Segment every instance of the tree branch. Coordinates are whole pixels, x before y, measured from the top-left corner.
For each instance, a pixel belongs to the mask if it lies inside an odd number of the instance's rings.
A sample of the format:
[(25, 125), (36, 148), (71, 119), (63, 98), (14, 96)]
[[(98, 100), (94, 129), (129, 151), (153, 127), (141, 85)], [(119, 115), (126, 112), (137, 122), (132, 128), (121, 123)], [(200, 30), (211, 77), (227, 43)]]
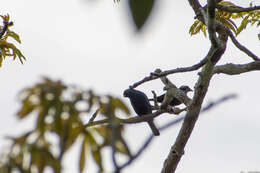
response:
[(230, 63), (223, 65), (216, 66), (213, 71), (213, 74), (219, 74), (221, 73), (229, 75), (237, 75), (243, 73), (245, 73), (251, 71), (259, 71), (260, 69), (260, 61), (256, 61), (254, 62), (253, 62), (245, 64), (234, 64)]
[(148, 76), (141, 80), (135, 83), (131, 86), (129, 87), (134, 88), (135, 88), (140, 85), (146, 82), (157, 79), (163, 76), (166, 76), (171, 74), (185, 72), (189, 72), (197, 70), (203, 66), (207, 61), (207, 57), (206, 57), (203, 59), (198, 63), (189, 67), (183, 67), (170, 70), (168, 70), (164, 71), (159, 74), (151, 73), (150, 76)]
[[(139, 157), (152, 141), (154, 135), (150, 135), (145, 141), (141, 147), (138, 150), (135, 155), (134, 155), (126, 162), (117, 169), (119, 169), (121, 170), (126, 167), (130, 165), (135, 159)], [(210, 103), (201, 110), (201, 113), (205, 113), (205, 112), (222, 103), (228, 100), (236, 98), (236, 96), (235, 94), (232, 94), (225, 96), (221, 98), (216, 101)], [(163, 131), (175, 125), (176, 125), (182, 121), (185, 117), (186, 116), (182, 116), (164, 125), (159, 128), (157, 128), (161, 131)]]
[(207, 2), (208, 7), (207, 14), (207, 24), (209, 36), (209, 38), (213, 47), (218, 47), (218, 42), (216, 34), (216, 29), (215, 22), (216, 24), (215, 17), (215, 12), (216, 4), (215, 0), (208, 0)]
[(205, 12), (198, 0), (188, 0), (189, 3), (195, 13), (196, 17), (194, 18), (203, 18), (206, 16), (203, 15)]
[[(146, 122), (153, 119), (154, 118), (162, 114), (168, 112), (169, 114), (169, 111), (165, 110), (159, 110), (151, 114), (149, 114), (142, 116), (137, 116), (130, 118), (127, 119), (115, 118), (120, 124), (131, 124), (143, 122)], [(102, 119), (104, 120), (99, 120), (88, 123), (84, 125), (85, 128), (104, 124), (109, 123), (110, 120), (108, 119)], [(173, 113), (178, 113), (176, 112), (170, 112)]]
[(224, 53), (226, 47), (226, 43), (222, 43), (220, 47), (216, 49), (215, 47), (211, 46), (207, 56), (210, 60), (214, 59), (214, 61), (208, 61), (202, 69), (202, 70), (199, 75), (199, 78), (196, 84), (193, 99), (191, 104), (188, 108), (187, 111), (188, 110), (183, 123), (180, 131), (176, 140), (174, 144), (171, 148), (169, 153), (164, 163), (161, 173), (174, 173), (180, 160), (184, 152), (184, 149), (187, 142), (192, 132), (200, 113), (202, 103), (207, 92), (208, 87), (211, 79), (213, 70), (215, 65)]
[(231, 13), (237, 13), (248, 12), (258, 10), (260, 9), (260, 6), (248, 7), (249, 8), (236, 7), (232, 7), (220, 5), (219, 4), (217, 5), (216, 6), (217, 9)]
[(254, 60), (256, 61), (260, 61), (259, 57), (258, 57), (244, 46), (238, 42), (234, 35), (233, 34), (230, 30), (228, 30), (228, 34), (235, 46), (243, 52), (245, 53)]

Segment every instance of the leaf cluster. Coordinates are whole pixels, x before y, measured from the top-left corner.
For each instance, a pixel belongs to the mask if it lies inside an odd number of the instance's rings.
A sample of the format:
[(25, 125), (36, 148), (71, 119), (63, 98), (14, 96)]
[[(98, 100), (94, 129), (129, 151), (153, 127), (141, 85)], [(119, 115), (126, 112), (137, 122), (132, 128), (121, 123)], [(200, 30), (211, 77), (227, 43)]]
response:
[[(233, 33), (237, 36), (244, 30), (245, 30), (248, 25), (248, 24), (255, 25), (258, 27), (260, 26), (260, 10), (249, 11), (249, 12), (232, 13), (218, 9), (216, 9), (216, 20), (221, 23), (226, 27), (233, 31)], [(206, 25), (199, 20), (197, 19), (192, 25), (190, 28), (189, 32), (191, 35), (195, 35), (201, 32), (203, 33), (206, 38), (207, 34), (206, 29), (207, 31)], [(218, 4), (228, 8), (235, 10), (236, 9), (243, 9), (243, 8), (238, 6), (231, 2), (227, 1), (223, 1)], [(252, 2), (248, 5), (253, 8), (253, 6)], [(236, 23), (240, 23), (237, 27)]]
[(0, 26), (0, 63), (0, 67), (2, 66), (3, 60), (7, 57), (13, 57), (14, 60), (18, 57), (21, 63), (23, 64), (23, 61), (27, 59), (25, 57), (22, 53), (14, 44), (7, 41), (8, 38), (13, 38), (16, 42), (21, 43), (21, 41), (19, 35), (13, 31), (10, 30), (9, 27), (13, 26), (13, 22), (10, 21), (10, 17), (7, 13), (7, 15), (0, 15), (0, 16), (3, 20), (3, 26)]
[[(129, 111), (125, 104), (120, 99), (110, 96), (101, 96), (97, 95), (91, 90), (86, 91), (75, 87), (68, 86), (60, 81), (55, 81), (44, 77), (42, 81), (35, 85), (22, 91), (19, 96), (22, 103), (21, 108), (17, 114), (18, 119), (23, 119), (29, 116), (36, 116), (36, 127), (28, 133), (15, 138), (10, 138), (12, 141), (12, 146), (9, 153), (0, 161), (0, 172), (34, 172), (36, 171), (42, 173), (45, 168), (50, 168), (55, 172), (61, 172), (62, 168), (61, 162), (64, 155), (77, 140), (81, 143), (79, 170), (81, 172), (85, 169), (88, 158), (92, 156), (101, 173), (104, 169), (102, 158), (103, 148), (110, 147), (112, 142), (115, 144), (115, 151), (120, 154), (126, 155), (127, 157), (131, 157), (128, 147), (122, 135), (124, 128), (116, 119), (116, 115), (120, 111), (129, 116)], [(107, 125), (84, 128), (84, 118), (88, 117), (94, 109), (97, 109), (96, 113), (100, 114), (111, 120)], [(56, 143), (48, 136), (53, 136), (59, 140)], [(115, 128), (117, 137), (113, 139)]]

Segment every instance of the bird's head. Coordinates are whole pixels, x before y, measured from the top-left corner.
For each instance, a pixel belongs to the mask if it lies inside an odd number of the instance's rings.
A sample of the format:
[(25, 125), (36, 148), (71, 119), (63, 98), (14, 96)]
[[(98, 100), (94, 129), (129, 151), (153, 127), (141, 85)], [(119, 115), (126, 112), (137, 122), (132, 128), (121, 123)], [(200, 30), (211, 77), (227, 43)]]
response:
[(126, 89), (123, 94), (124, 97), (131, 97), (129, 96), (133, 93), (133, 89)]
[(181, 90), (186, 94), (190, 91), (194, 91), (188, 86), (184, 85), (179, 88)]

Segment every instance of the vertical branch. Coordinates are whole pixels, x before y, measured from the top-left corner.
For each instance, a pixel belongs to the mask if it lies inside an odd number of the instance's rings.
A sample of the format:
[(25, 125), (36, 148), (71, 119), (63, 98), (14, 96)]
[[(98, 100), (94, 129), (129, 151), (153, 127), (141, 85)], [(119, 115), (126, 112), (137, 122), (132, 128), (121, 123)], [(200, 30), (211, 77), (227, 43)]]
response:
[[(183, 123), (180, 131), (176, 140), (174, 144), (171, 148), (169, 153), (164, 163), (161, 173), (174, 173), (181, 158), (184, 153), (184, 149), (189, 138), (192, 132), (200, 113), (202, 103), (204, 99), (207, 92), (208, 88), (212, 75), (213, 70), (215, 65), (225, 51), (225, 47), (221, 47), (217, 49), (212, 45), (212, 46), (207, 56), (208, 61), (203, 68), (199, 75), (199, 78), (196, 84), (195, 88), (195, 92), (190, 106), (188, 106), (188, 110)], [(213, 59), (216, 61), (211, 61), (211, 59)]]
[(216, 29), (215, 12), (216, 4), (215, 0), (207, 0), (208, 4), (207, 7), (208, 5), (207, 16), (207, 24), (209, 36), (209, 38), (213, 47), (217, 47), (218, 46), (218, 42), (216, 34)]

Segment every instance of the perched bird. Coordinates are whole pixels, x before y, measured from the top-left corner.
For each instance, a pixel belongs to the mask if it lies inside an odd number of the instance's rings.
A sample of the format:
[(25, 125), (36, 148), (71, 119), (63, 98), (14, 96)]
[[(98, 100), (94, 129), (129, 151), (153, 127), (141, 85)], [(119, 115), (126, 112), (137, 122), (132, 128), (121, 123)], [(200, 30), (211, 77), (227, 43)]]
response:
[[(151, 114), (152, 113), (152, 109), (148, 99), (146, 95), (142, 92), (134, 89), (128, 89), (123, 92), (124, 97), (129, 97), (132, 106), (137, 114), (137, 115), (142, 116), (147, 114)], [(156, 127), (152, 119), (148, 123), (152, 131), (155, 136), (159, 136), (160, 135), (159, 131)]]
[[(176, 98), (174, 97), (170, 103), (169, 105), (172, 106), (176, 106), (181, 104), (182, 102)], [(190, 91), (194, 91), (188, 87), (190, 86), (188, 86), (184, 85), (179, 88), (181, 90), (186, 94)], [(161, 95), (157, 97), (157, 102), (162, 103), (164, 99), (165, 95), (165, 94)], [(155, 99), (149, 99), (150, 101)]]

